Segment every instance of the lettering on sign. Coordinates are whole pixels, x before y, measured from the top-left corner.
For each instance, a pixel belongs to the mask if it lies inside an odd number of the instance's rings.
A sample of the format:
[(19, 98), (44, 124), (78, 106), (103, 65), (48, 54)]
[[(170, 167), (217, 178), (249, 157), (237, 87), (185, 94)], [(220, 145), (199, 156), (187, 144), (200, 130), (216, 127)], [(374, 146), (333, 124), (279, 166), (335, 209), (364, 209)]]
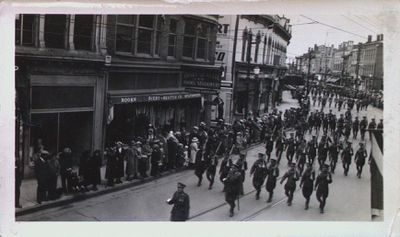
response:
[(214, 89), (219, 89), (221, 85), (221, 71), (217, 69), (212, 70), (208, 69), (194, 69), (186, 71), (183, 74), (183, 79), (182, 84), (185, 86), (196, 87)]
[(130, 103), (147, 102), (168, 101), (186, 99), (199, 98), (202, 96), (199, 94), (179, 94), (175, 95), (160, 95), (140, 96), (120, 97), (115, 98), (111, 98), (111, 101), (114, 105), (114, 103), (118, 104), (125, 103)]

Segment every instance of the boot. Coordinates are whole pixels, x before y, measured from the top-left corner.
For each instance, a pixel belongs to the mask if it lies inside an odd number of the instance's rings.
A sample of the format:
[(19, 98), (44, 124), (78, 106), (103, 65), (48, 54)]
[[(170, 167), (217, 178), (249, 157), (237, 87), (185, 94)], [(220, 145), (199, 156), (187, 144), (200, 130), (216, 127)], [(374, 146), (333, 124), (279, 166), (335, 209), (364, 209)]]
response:
[(309, 209), (309, 205), (307, 201), (305, 204), (305, 210), (308, 210)]
[(234, 215), (234, 211), (232, 207), (230, 210), (229, 217), (233, 217)]
[(272, 196), (273, 196), (271, 192), (269, 195), (269, 197), (267, 201), (267, 203), (270, 203), (272, 200)]
[(256, 200), (259, 200), (260, 196), (260, 192), (258, 191), (257, 190), (256, 197), (255, 196)]

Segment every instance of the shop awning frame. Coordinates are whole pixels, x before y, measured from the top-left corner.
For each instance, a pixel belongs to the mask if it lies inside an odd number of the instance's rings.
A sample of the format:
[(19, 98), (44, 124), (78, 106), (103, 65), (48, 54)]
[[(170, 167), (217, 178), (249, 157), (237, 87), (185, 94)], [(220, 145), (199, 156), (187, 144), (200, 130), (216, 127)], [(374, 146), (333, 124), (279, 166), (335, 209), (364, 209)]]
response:
[(202, 94), (198, 93), (190, 93), (183, 91), (177, 91), (175, 92), (156, 93), (146, 94), (140, 94), (134, 93), (128, 94), (108, 93), (108, 102), (110, 105), (119, 104), (144, 103), (142, 102), (160, 102), (173, 101), (193, 99), (200, 99)]

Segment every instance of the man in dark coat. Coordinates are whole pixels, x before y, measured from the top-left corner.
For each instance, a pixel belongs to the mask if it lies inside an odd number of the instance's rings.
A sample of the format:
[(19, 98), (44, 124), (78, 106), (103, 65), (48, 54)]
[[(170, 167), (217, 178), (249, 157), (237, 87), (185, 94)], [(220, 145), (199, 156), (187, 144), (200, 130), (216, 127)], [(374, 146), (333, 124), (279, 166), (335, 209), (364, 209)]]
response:
[(253, 179), (252, 181), (253, 185), (256, 190), (256, 200), (259, 200), (260, 192), (261, 192), (261, 188), (264, 182), (266, 175), (267, 168), (267, 164), (264, 157), (266, 156), (262, 153), (258, 153), (258, 158), (254, 163), (250, 170), (250, 176), (253, 175)]
[(107, 154), (107, 160), (106, 171), (105, 176), (107, 180), (107, 186), (114, 186), (114, 181), (116, 174), (115, 175), (116, 165), (116, 148), (114, 147), (112, 147), (108, 149)]
[(383, 125), (384, 127), (383, 123), (383, 119), (380, 119), (380, 121), (377, 125), (377, 129), (383, 130)]
[[(224, 183), (223, 179), (224, 180), (228, 174), (230, 169), (233, 164), (232, 160), (229, 155), (229, 153), (226, 153), (223, 160), (222, 159), (221, 165), (219, 170), (220, 180), (223, 184)], [(224, 189), (225, 191), (225, 186)]]
[(307, 210), (309, 207), (310, 197), (313, 191), (313, 187), (314, 185), (313, 183), (315, 179), (315, 172), (312, 166), (312, 164), (308, 163), (306, 165), (306, 169), (303, 174), (300, 182), (300, 186), (302, 189), (302, 191), (303, 195), (306, 200), (305, 206), (305, 210)]
[(63, 152), (59, 155), (60, 171), (61, 180), (62, 188), (64, 193), (68, 193), (72, 191), (71, 189), (72, 189), (70, 182), (69, 184), (69, 180), (72, 170), (73, 163), (72, 156), (72, 152), (70, 148), (64, 148)]
[(360, 178), (361, 178), (361, 175), (363, 167), (365, 163), (365, 161), (367, 157), (367, 152), (365, 148), (363, 143), (359, 143), (360, 146), (355, 155), (355, 160), (357, 171), (357, 177)]
[(246, 159), (246, 155), (243, 151), (239, 154), (239, 158), (236, 162), (236, 164), (238, 167), (242, 177), (242, 182), (240, 194), (243, 195), (244, 195), (243, 182), (244, 184), (245, 178), (245, 172), (247, 171), (248, 167)]
[(97, 191), (97, 185), (101, 183), (101, 174), (100, 169), (102, 165), (101, 154), (100, 150), (95, 150), (92, 156), (90, 156), (88, 161), (87, 162), (87, 172), (89, 176), (88, 179), (88, 184), (91, 184), (94, 191)]
[(271, 158), (270, 163), (267, 168), (267, 174), (266, 189), (269, 194), (269, 198), (268, 198), (267, 202), (272, 202), (273, 192), (276, 186), (276, 182), (278, 177), (279, 177), (279, 169), (278, 164), (274, 158)]
[(122, 177), (124, 177), (124, 168), (125, 152), (122, 146), (122, 142), (117, 142), (116, 157), (116, 166), (115, 175), (116, 181), (114, 182), (118, 184), (122, 183)]
[(278, 164), (279, 164), (281, 159), (282, 155), (285, 145), (285, 139), (282, 134), (279, 134), (275, 144), (276, 155)]
[(46, 151), (41, 151), (41, 152), (37, 158), (34, 162), (35, 166), (35, 173), (37, 181), (37, 202), (41, 205), (42, 201), (46, 201), (48, 197), (48, 185), (47, 181), (48, 173), (47, 159), (49, 155), (50, 154)]
[(281, 180), (281, 185), (287, 178), (287, 181), (284, 187), (285, 191), (285, 194), (288, 198), (287, 202), (288, 206), (292, 206), (293, 194), (296, 188), (296, 182), (299, 178), (299, 174), (296, 169), (296, 164), (293, 162), (291, 165), (291, 167), (284, 175)]
[(353, 154), (353, 149), (351, 145), (351, 142), (347, 142), (347, 144), (342, 153), (342, 160), (344, 172), (344, 175), (347, 176), (351, 162), (351, 161)]
[(201, 146), (200, 148), (196, 154), (195, 165), (195, 174), (198, 178), (198, 182), (197, 186), (201, 186), (204, 172), (205, 172), (206, 167), (205, 152)]
[(160, 169), (162, 160), (161, 155), (160, 147), (158, 144), (154, 144), (151, 156), (151, 170), (150, 172), (151, 176), (158, 177), (160, 174)]
[(189, 216), (190, 204), (190, 199), (188, 194), (187, 194), (183, 191), (185, 186), (184, 184), (179, 182), (177, 186), (177, 191), (172, 195), (174, 196), (166, 201), (169, 205), (174, 205), (171, 211), (171, 216), (170, 220), (173, 221), (184, 221), (188, 220)]
[(232, 165), (227, 175), (224, 179), (225, 189), (225, 198), (226, 202), (230, 205), (229, 215), (231, 218), (234, 214), (235, 202), (239, 197), (240, 191), (241, 191), (242, 181), (243, 179), (241, 174), (239, 170), (239, 166), (237, 164), (233, 164), (235, 165)]
[(266, 141), (266, 154), (268, 158), (267, 157), (267, 161), (269, 161), (271, 157), (271, 154), (273, 150), (274, 142), (274, 138), (271, 136), (267, 136)]
[(326, 200), (328, 196), (329, 192), (329, 184), (332, 183), (332, 179), (331, 175), (328, 170), (329, 170), (329, 166), (324, 164), (322, 168), (321, 172), (318, 176), (315, 183), (316, 195), (317, 199), (320, 203), (320, 213), (324, 213), (324, 208), (326, 204)]

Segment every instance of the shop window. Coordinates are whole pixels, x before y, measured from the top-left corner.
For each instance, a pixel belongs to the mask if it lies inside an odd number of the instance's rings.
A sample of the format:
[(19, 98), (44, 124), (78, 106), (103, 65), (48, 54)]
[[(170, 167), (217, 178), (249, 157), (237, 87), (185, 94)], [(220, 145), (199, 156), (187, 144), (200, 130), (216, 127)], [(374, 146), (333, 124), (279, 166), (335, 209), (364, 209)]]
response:
[(64, 108), (91, 107), (93, 107), (93, 100), (94, 92), (93, 87), (85, 86), (79, 87), (75, 86), (64, 86), (60, 87), (56, 86), (33, 86), (32, 89), (32, 109), (41, 109)]
[(177, 31), (177, 20), (171, 18), (169, 28), (168, 45), (168, 56), (176, 57), (176, 49)]
[(80, 50), (92, 50), (92, 41), (94, 17), (93, 15), (76, 15), (75, 17), (74, 32), (74, 43), (75, 49)]
[(65, 48), (66, 36), (66, 34), (65, 36), (67, 24), (66, 23), (66, 15), (46, 15), (45, 18), (45, 30), (44, 35), (45, 43), (46, 47), (51, 48)]
[(35, 15), (27, 14), (22, 15), (21, 13), (21, 15), (17, 15), (16, 19), (15, 42), (16, 45), (31, 46), (35, 45), (34, 44), (34, 31)]
[(134, 16), (120, 15), (121, 16), (117, 16), (116, 31), (116, 51), (121, 52), (128, 52), (132, 53), (133, 51), (133, 47), (135, 42), (133, 32), (134, 34), (135, 24), (135, 20)]

